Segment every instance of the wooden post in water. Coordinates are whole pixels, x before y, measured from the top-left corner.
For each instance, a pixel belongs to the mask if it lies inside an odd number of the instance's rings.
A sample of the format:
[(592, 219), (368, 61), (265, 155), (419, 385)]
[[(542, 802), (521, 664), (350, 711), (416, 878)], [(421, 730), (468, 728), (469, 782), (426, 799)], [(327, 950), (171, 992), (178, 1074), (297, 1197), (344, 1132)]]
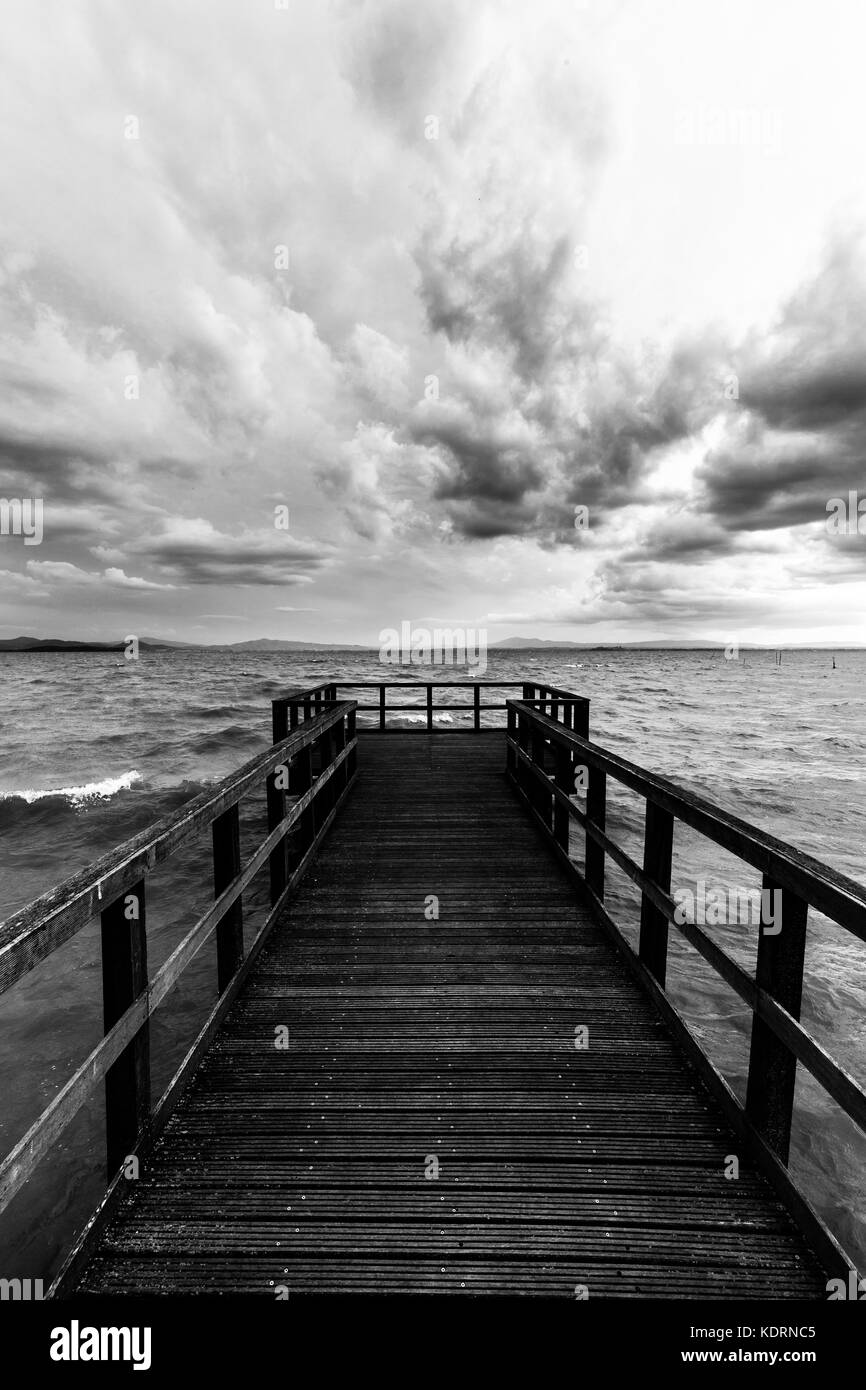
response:
[[(670, 889), (672, 865), (673, 815), (648, 799), (646, 807), (644, 862), (644, 871), (666, 894)], [(664, 914), (642, 893), (639, 944), (639, 957), (659, 984), (665, 986), (668, 933), (668, 923)]]
[[(212, 823), (214, 894), (218, 898), (241, 872), (239, 809), (237, 802)], [(218, 924), (216, 929), (217, 947), (218, 991), (221, 995), (243, 961), (243, 912), (242, 901), (239, 897), (229, 908)]]
[(385, 730), (386, 726), (386, 686), (380, 683), (379, 690), (379, 728), (380, 732)]
[[(782, 888), (765, 874), (762, 885), (762, 915), (755, 977), (758, 988), (765, 991), (797, 1021), (800, 1017), (809, 904), (792, 892)], [(746, 1103), (746, 1113), (784, 1164), (788, 1162), (797, 1063), (796, 1057), (755, 1011), (753, 1015)], [(764, 920), (764, 902), (780, 905), (781, 910), (772, 924)]]
[[(108, 1032), (123, 1014), (148, 988), (144, 881), (140, 882), (101, 912), (101, 939), (104, 1033)], [(149, 1019), (142, 1026), (106, 1074), (105, 1083), (107, 1173), (111, 1181), (147, 1125), (150, 1115), (150, 1058)]]
[(474, 731), (480, 731), (481, 726), (481, 714), (480, 699), (481, 689), (480, 685), (476, 683), (474, 689)]
[(426, 689), (427, 701), (427, 728), (428, 732), (432, 732), (433, 728), (433, 689), (432, 685), (428, 684)]

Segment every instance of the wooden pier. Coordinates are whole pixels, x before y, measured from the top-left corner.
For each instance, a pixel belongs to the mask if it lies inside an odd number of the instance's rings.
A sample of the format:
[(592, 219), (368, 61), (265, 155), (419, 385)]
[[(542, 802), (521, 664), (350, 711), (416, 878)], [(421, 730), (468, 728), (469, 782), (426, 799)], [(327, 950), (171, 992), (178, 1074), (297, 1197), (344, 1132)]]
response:
[[(805, 1065), (864, 1129), (866, 1095), (798, 1022), (808, 910), (812, 904), (866, 940), (866, 891), (810, 858), (588, 741), (588, 701), (545, 686), (523, 686), (521, 698), (486, 706), (475, 682), (465, 730), (435, 728), (435, 685), (424, 683), (423, 725), (409, 732), (388, 726), (387, 686), (372, 705), (343, 698), (333, 682), (274, 702), (274, 749), (0, 927), (0, 991), (97, 913), (102, 913), (106, 1036), (0, 1168), (0, 1203), (8, 1203), (93, 1089), (105, 1080), (110, 1181), (105, 1199), (69, 1255), (52, 1294), (253, 1293), (276, 1298), (319, 1293), (527, 1294), (568, 1298), (826, 1298), (829, 1278), (847, 1279), (854, 1266), (789, 1178), (787, 1163), (796, 1065)], [(754, 981), (694, 922), (678, 928), (754, 1011), (747, 1104), (741, 1106), (679, 1017), (664, 989), (674, 822), (682, 821), (738, 855), (784, 893), (782, 932), (761, 934)], [(146, 964), (145, 877), (163, 858), (212, 826), (215, 902), (151, 979)], [(148, 1018), (209, 936), (216, 935), (220, 993), (212, 1014), (158, 1105), (150, 1103)], [(640, 792), (647, 804), (644, 863), (638, 866), (605, 832), (605, 787), (610, 776)], [(605, 858), (611, 857), (642, 889), (640, 950), (631, 950), (604, 907)], [(270, 832), (248, 863), (239, 862), (238, 803), (266, 786)], [(269, 873), (272, 911), (244, 958), (241, 897), (257, 872)], [(506, 710), (507, 728), (485, 726), (488, 710)], [(139, 1177), (128, 1178), (130, 1155), (140, 1158)]]

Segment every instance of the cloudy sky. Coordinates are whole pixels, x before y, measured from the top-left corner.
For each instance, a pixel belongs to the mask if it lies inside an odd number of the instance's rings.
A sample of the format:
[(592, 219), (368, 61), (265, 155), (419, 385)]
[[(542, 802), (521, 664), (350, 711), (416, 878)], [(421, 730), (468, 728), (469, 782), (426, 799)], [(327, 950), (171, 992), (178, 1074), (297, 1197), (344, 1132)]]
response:
[(265, 636), (376, 643), (381, 629), (402, 623), (485, 627), (491, 640), (515, 634), (590, 641), (674, 637), (778, 641), (866, 641), (866, 534), (828, 532), (827, 501), (866, 491), (866, 89), (861, 68), (866, 22), (859, 0), (180, 0), (83, 0), (79, 5), (6, 0), (0, 25), (0, 497), (43, 499), (43, 543), (0, 535), (0, 633), (120, 638), (129, 633), (214, 642)]

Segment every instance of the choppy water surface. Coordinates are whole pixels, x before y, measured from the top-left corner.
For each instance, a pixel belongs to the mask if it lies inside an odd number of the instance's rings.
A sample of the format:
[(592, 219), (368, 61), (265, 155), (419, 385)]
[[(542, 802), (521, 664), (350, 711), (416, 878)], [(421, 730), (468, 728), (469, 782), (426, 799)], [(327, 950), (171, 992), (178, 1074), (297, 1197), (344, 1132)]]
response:
[[(0, 918), (219, 779), (269, 744), (271, 698), (290, 687), (325, 681), (399, 679), (400, 669), (381, 667), (375, 653), (261, 654), (214, 650), (147, 653), (134, 663), (109, 655), (0, 655)], [(491, 652), (485, 680), (543, 680), (591, 697), (591, 736), (633, 761), (682, 783), (862, 882), (866, 880), (866, 652), (827, 651), (786, 652), (779, 668), (772, 652), (748, 653), (745, 664), (726, 661), (721, 652), (547, 651), (533, 653)], [(0, 999), (1, 1151), (7, 1152), (102, 1033), (98, 923), (91, 925)], [(47, 1276), (103, 1190), (100, 1094), (0, 1220), (0, 1276)], [(815, 1205), (853, 1255), (866, 1265), (865, 1140), (807, 1076), (800, 1076), (792, 1166)], [(866, 1081), (866, 946), (812, 914), (803, 1020), (861, 1082)], [(740, 1002), (672, 932), (669, 984), (695, 1031), (738, 1093), (743, 1094), (748, 1055), (748, 1016)], [(209, 844), (171, 860), (148, 880), (148, 935), (151, 969), (159, 965), (211, 896)], [(206, 945), (154, 1025), (155, 1094), (160, 1092), (201, 1021), (216, 985), (213, 952)], [(759, 887), (757, 875), (678, 826), (673, 887)], [(612, 831), (632, 853), (640, 853), (644, 803), (622, 791), (609, 812)], [(732, 955), (753, 969), (756, 928), (743, 924), (707, 928)], [(631, 886), (611, 872), (609, 898), (613, 913), (633, 932), (637, 905)], [(266, 886), (262, 883), (246, 900), (250, 932), (261, 915)], [(258, 807), (245, 827), (249, 846), (261, 820)], [(463, 716), (444, 712), (439, 727), (457, 727)], [(467, 673), (449, 667), (429, 674), (456, 680)], [(424, 678), (428, 671), (403, 671), (404, 678)], [(465, 700), (456, 690), (442, 699)]]

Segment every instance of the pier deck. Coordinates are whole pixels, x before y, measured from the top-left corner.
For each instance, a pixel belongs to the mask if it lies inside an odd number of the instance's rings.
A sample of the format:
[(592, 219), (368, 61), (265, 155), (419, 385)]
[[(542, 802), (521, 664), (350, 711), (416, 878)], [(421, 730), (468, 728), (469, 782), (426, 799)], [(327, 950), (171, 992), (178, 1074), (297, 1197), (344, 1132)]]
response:
[[(507, 775), (505, 733), (358, 733), (358, 775), (307, 874), (283, 909), (178, 1106), (62, 1292), (137, 1293), (251, 1292), (274, 1296), (322, 1292), (506, 1293), (601, 1297), (825, 1298), (826, 1272), (675, 1040), (656, 1006), (585, 905), (572, 877)], [(740, 1155), (740, 1177), (724, 1177), (728, 1155)]]

